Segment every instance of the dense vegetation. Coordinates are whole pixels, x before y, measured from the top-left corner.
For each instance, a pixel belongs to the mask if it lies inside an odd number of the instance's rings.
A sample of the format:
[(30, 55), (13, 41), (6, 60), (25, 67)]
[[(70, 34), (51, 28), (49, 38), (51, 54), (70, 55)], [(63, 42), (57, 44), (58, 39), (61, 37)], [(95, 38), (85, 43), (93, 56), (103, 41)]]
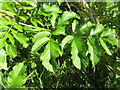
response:
[(1, 2), (0, 17), (0, 86), (4, 88), (56, 88), (68, 88), (73, 87), (82, 88), (120, 88), (120, 43), (119, 45), (120, 35), (119, 31), (120, 29), (120, 20), (119, 16), (120, 2), (86, 2), (83, 0), (83, 2), (38, 2)]

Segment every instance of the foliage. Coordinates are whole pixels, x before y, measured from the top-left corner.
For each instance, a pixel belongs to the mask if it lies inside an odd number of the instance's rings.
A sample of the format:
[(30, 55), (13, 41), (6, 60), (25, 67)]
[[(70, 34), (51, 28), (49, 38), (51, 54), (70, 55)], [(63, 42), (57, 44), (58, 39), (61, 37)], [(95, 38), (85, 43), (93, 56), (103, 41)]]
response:
[(120, 40), (118, 31), (119, 25), (117, 22), (119, 18), (117, 18), (118, 14), (118, 9), (119, 3), (111, 2), (113, 3), (104, 2), (100, 3), (92, 3), (94, 2), (87, 3), (91, 6), (87, 9), (85, 4), (80, 2), (69, 3), (67, 2), (49, 2), (44, 3), (36, 2), (2, 2), (2, 9), (0, 9), (0, 69), (1, 67), (0, 76), (0, 84), (5, 88), (21, 88), (26, 87), (33, 88), (31, 87), (38, 88), (45, 88), (43, 87), (51, 88), (74, 87), (79, 87), (89, 88), (87, 87), (95, 88), (99, 87), (116, 88), (120, 87), (119, 85), (120, 79), (120, 68), (119, 70), (120, 60), (119, 50), (120, 46), (119, 41)]

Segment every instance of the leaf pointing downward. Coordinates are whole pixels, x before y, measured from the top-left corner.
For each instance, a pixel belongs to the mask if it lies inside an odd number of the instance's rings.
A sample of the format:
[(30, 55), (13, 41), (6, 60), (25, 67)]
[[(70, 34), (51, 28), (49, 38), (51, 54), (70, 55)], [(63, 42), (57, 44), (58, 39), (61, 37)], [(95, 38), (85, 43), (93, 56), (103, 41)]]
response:
[(81, 63), (80, 59), (78, 55), (79, 51), (76, 44), (75, 39), (72, 43), (72, 48), (71, 52), (72, 56), (71, 56), (73, 64), (76, 68), (80, 70), (81, 68)]
[(55, 59), (59, 56), (60, 52), (60, 49), (56, 42), (52, 39), (51, 38), (48, 44), (47, 44), (45, 49), (43, 53), (40, 55), (40, 60), (41, 58), (42, 63), (46, 69), (52, 72), (54, 72), (56, 68), (56, 63)]
[(88, 47), (88, 51), (90, 54), (90, 59), (92, 62), (93, 67), (96, 67), (94, 66), (98, 63), (100, 55), (100, 51), (99, 51), (95, 42), (95, 39), (93, 38), (89, 38), (89, 40), (87, 42)]
[(3, 69), (7, 70), (7, 65), (6, 58), (6, 54), (4, 50), (5, 49), (0, 49), (0, 67)]
[(108, 55), (112, 55), (108, 48), (104, 42), (102, 38), (100, 38), (100, 42), (102, 46), (105, 50)]

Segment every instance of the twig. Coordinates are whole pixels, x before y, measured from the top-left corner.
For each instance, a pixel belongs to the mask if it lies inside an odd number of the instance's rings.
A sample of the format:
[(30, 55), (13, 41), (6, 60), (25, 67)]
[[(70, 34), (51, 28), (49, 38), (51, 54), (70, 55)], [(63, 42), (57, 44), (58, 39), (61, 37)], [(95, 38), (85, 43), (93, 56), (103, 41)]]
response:
[(66, 1), (66, 3), (70, 11), (72, 11), (70, 5), (69, 5), (67, 0)]

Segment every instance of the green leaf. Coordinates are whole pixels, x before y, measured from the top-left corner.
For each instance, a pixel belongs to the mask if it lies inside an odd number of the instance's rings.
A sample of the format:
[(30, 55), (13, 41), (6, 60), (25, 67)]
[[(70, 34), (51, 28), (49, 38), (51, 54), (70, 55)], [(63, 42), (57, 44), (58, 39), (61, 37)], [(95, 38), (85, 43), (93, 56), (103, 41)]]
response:
[(79, 51), (77, 45), (75, 41), (73, 41), (71, 47), (72, 47), (71, 54), (73, 56), (71, 56), (73, 64), (76, 68), (80, 70), (81, 68), (81, 61), (78, 55)]
[(38, 39), (34, 44), (31, 51), (33, 53), (37, 51), (45, 44), (49, 41), (49, 38), (48, 37), (45, 37)]
[(0, 72), (0, 85), (4, 86), (5, 87), (3, 82), (5, 82), (3, 80), (4, 76), (3, 78), (3, 74), (4, 73)]
[(62, 50), (63, 50), (66, 44), (71, 42), (74, 38), (72, 35), (67, 35), (62, 41), (61, 46)]
[(80, 32), (81, 34), (85, 34), (91, 30), (91, 28), (93, 25), (88, 18), (87, 20), (83, 21), (85, 22), (81, 24), (80, 27)]
[(22, 26), (18, 24), (14, 24), (14, 26), (18, 31), (23, 32), (22, 27)]
[(31, 6), (20, 6), (24, 9), (29, 10), (30, 10), (35, 8)]
[(24, 73), (26, 69), (26, 67), (28, 66), (24, 65), (24, 63), (20, 63), (14, 66), (12, 71), (10, 72), (9, 73), (8, 78), (8, 82), (7, 82), (9, 86), (9, 88), (16, 88), (21, 86), (26, 82), (27, 78), (26, 78)]
[(55, 28), (56, 20), (58, 16), (58, 14), (56, 13), (52, 13), (51, 23), (53, 28)]
[(11, 44), (7, 44), (6, 47), (6, 52), (8, 56), (9, 54), (11, 61), (12, 59), (13, 58), (17, 56), (17, 51), (15, 47), (16, 46), (14, 46)]
[(52, 72), (55, 72), (56, 68), (56, 63), (55, 59), (59, 56), (60, 52), (61, 52), (59, 47), (57, 43), (52, 39), (51, 38), (48, 44), (47, 43), (45, 50), (44, 51), (40, 56), (40, 60), (41, 60), (44, 67), (48, 70)]
[(54, 35), (66, 35), (65, 32), (65, 26), (60, 26), (56, 28), (58, 29), (54, 31), (52, 31), (53, 36)]
[(57, 13), (61, 13), (60, 9), (58, 5), (51, 5), (51, 6), (45, 3), (43, 4), (43, 8), (44, 8), (46, 12), (52, 12)]
[(95, 66), (98, 62), (100, 58), (100, 50), (99, 52), (98, 46), (97, 46), (95, 41), (98, 41), (93, 38), (89, 38), (87, 42), (88, 47), (88, 51), (90, 54), (90, 59), (92, 62), (93, 67), (95, 67)]
[(113, 45), (117, 45), (117, 47), (120, 47), (120, 43), (119, 45), (120, 40), (117, 38), (110, 37), (105, 39), (105, 40), (109, 42), (109, 43)]
[(71, 11), (65, 11), (62, 15), (61, 19), (60, 17), (58, 21), (58, 26), (61, 25), (65, 24), (67, 20), (71, 19), (72, 18), (78, 18), (79, 20), (79, 18), (75, 12)]
[(0, 39), (0, 49), (5, 46), (6, 38), (6, 36), (4, 36), (4, 37)]
[(15, 13), (3, 10), (0, 10), (0, 12), (5, 13), (8, 15), (13, 17), (13, 16), (17, 14)]
[(93, 28), (90, 33), (90, 35), (97, 35), (97, 34), (102, 32), (104, 30), (104, 26), (101, 24), (97, 24), (94, 30)]
[(100, 43), (101, 45), (105, 50), (108, 55), (112, 55), (112, 54), (104, 42), (102, 38), (100, 38)]
[(23, 46), (24, 47), (26, 48), (28, 45), (28, 43), (27, 43), (29, 40), (29, 38), (25, 36), (25, 35), (14, 30), (12, 30), (12, 33), (13, 35)]
[(116, 33), (114, 29), (107, 29), (109, 30), (105, 30), (100, 36), (101, 37), (110, 37), (115, 38), (115, 35)]
[(76, 28), (76, 26), (78, 23), (77, 19), (76, 21), (75, 19), (72, 24), (72, 31), (74, 32)]
[(116, 31), (113, 29), (108, 29), (104, 31), (100, 36), (102, 38), (104, 38), (104, 40), (109, 42), (109, 43), (113, 45), (117, 45), (119, 47), (118, 41), (119, 43), (119, 41), (117, 37)]
[(7, 33), (9, 39), (12, 44), (14, 45), (15, 41), (14, 37), (9, 33)]
[(6, 58), (6, 54), (4, 49), (0, 49), (0, 67), (3, 69), (7, 70), (7, 63)]
[(50, 32), (46, 31), (42, 31), (38, 33), (37, 33), (32, 40), (34, 42), (35, 42), (40, 39), (42, 38), (50, 35)]
[(5, 32), (1, 32), (0, 30), (0, 38), (1, 38), (7, 33)]
[(65, 11), (62, 15), (62, 20), (61, 18), (62, 22), (63, 22), (72, 18), (78, 18), (79, 20), (79, 18), (75, 12), (71, 11)]

